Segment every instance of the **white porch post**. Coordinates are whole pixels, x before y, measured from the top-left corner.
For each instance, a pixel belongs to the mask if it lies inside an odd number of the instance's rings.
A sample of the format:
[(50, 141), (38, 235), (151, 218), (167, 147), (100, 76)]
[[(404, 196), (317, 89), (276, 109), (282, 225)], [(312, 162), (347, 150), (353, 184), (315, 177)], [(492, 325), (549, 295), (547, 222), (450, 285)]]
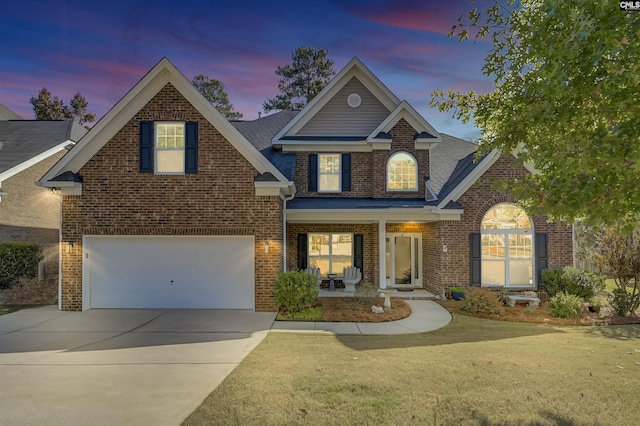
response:
[(379, 227), (378, 231), (379, 243), (379, 283), (380, 289), (386, 289), (386, 224), (385, 220), (379, 220)]

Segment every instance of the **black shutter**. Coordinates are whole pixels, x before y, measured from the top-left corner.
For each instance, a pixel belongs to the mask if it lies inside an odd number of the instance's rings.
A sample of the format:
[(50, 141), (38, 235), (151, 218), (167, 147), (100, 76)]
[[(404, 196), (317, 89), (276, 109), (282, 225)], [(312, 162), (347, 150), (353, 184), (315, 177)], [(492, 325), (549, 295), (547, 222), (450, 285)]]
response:
[(354, 267), (359, 268), (364, 277), (363, 262), (363, 255), (364, 243), (362, 234), (354, 234)]
[(198, 122), (187, 122), (185, 126), (185, 173), (197, 173), (198, 169)]
[(342, 191), (351, 191), (351, 154), (342, 154), (342, 165), (341, 163), (342, 171)]
[(537, 274), (537, 287), (541, 287), (543, 283), (542, 282), (542, 271), (548, 268), (548, 256), (547, 233), (536, 233), (535, 236), (536, 268)]
[(308, 192), (318, 192), (318, 154), (309, 154), (308, 159)]
[(470, 233), (470, 284), (473, 286), (481, 286), (481, 234), (477, 233)]
[(303, 270), (307, 269), (308, 265), (307, 260), (307, 249), (308, 243), (307, 234), (298, 234), (298, 269)]
[(142, 173), (153, 173), (154, 169), (153, 164), (153, 152), (154, 142), (153, 129), (154, 127), (153, 122), (143, 121), (140, 124), (139, 159), (139, 171)]

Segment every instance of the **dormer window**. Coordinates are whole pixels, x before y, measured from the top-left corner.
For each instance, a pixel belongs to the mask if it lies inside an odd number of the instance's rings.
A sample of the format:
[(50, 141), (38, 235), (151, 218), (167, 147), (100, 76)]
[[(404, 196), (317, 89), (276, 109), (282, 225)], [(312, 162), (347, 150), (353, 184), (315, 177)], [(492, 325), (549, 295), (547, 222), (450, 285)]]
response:
[(417, 162), (413, 156), (405, 152), (399, 152), (392, 155), (389, 159), (387, 165), (387, 191), (417, 191)]

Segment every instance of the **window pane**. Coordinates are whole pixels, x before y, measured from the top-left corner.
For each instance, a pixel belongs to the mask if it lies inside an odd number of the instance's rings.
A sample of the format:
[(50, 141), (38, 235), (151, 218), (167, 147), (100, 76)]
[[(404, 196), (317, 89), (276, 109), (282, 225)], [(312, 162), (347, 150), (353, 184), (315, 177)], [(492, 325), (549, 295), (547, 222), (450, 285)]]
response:
[(505, 259), (505, 234), (486, 234), (482, 236), (482, 242), (481, 246), (482, 250), (482, 259)]
[(332, 234), (332, 256), (340, 255), (347, 256), (351, 257), (352, 253), (352, 238), (351, 234)]
[(184, 151), (180, 150), (158, 150), (156, 157), (157, 158), (156, 171), (158, 173), (184, 173)]
[(332, 272), (339, 276), (343, 276), (343, 268), (352, 266), (352, 257), (335, 257), (335, 255), (332, 259), (331, 266)]
[(506, 265), (505, 261), (491, 260), (482, 260), (481, 267), (481, 279), (483, 285), (505, 285), (505, 269)]
[(337, 174), (321, 174), (319, 184), (319, 190), (324, 191), (340, 191), (340, 176)]
[(309, 261), (309, 266), (313, 268), (319, 268), (320, 270), (320, 275), (324, 277), (326, 277), (329, 272), (329, 268), (330, 264), (328, 258), (310, 258)]
[(531, 229), (531, 221), (524, 211), (516, 205), (506, 204), (499, 204), (488, 211), (485, 216), (482, 222), (482, 229)]
[(530, 285), (534, 283), (532, 279), (533, 273), (532, 262), (529, 258), (529, 260), (511, 260), (509, 264), (509, 285)]

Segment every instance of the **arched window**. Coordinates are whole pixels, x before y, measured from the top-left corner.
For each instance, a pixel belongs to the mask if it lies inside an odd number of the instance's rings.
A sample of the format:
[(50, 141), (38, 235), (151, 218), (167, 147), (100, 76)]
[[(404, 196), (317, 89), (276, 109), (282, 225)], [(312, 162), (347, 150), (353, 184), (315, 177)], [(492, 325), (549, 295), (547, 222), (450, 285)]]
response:
[(534, 254), (533, 239), (533, 226), (531, 220), (522, 209), (512, 204), (498, 204), (489, 210), (485, 215), (481, 224), (481, 275), (482, 285), (523, 286), (530, 286), (534, 284), (533, 258)]
[(417, 191), (417, 162), (413, 156), (405, 152), (399, 152), (392, 155), (389, 159), (387, 165), (387, 191)]

